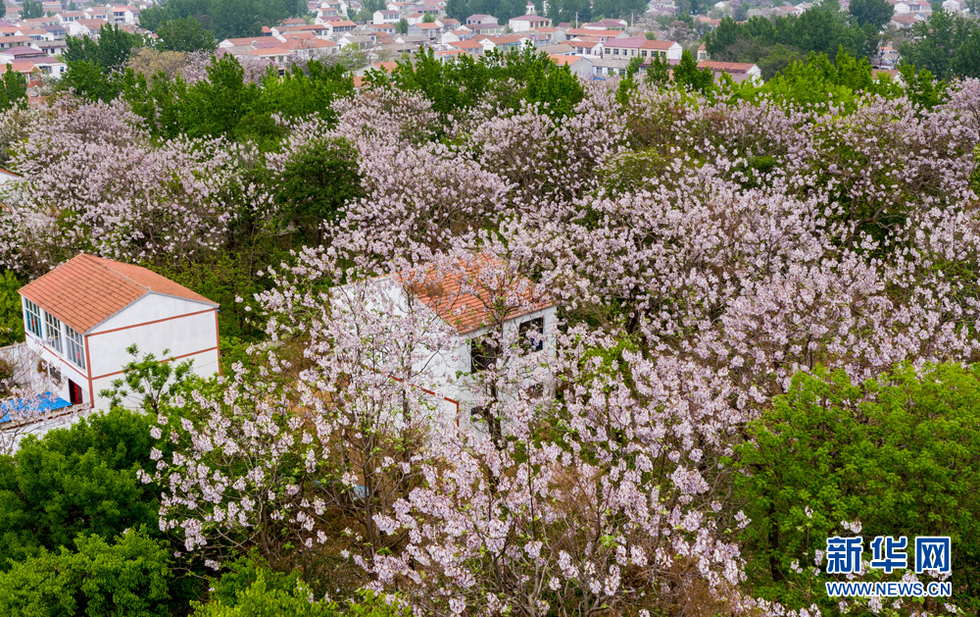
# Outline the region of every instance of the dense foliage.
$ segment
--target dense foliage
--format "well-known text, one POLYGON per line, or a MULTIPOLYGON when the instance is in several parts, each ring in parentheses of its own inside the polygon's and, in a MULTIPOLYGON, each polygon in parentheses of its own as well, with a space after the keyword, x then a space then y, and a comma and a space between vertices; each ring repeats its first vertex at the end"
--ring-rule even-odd
POLYGON ((863 4, 859 2, 851 4, 851 16, 842 12, 836 2, 826 2, 797 16, 777 16, 771 20, 763 17, 754 17, 740 23, 729 17, 724 18, 716 29, 705 35, 705 47, 713 60, 757 63, 764 70, 763 77, 768 79, 792 61, 804 59, 813 52, 825 54, 833 61, 840 49, 855 57, 869 57, 878 50, 880 29, 891 17, 892 6, 881 0, 885 7, 878 8, 872 0, 863 4))
POLYGON ((841 521, 857 521, 865 537, 885 536, 948 535, 958 548, 954 584, 964 589, 970 611, 976 609, 980 576, 980 537, 977 524, 980 508, 976 495, 980 433, 978 426, 980 368, 965 369, 957 365, 943 365, 920 371, 906 365, 855 386, 843 372, 831 374, 821 370, 812 375, 798 375, 788 393, 774 398, 772 409, 751 425, 752 440, 740 449, 739 465, 748 473, 736 481, 753 524, 743 532, 756 559, 749 570, 770 596, 794 602, 823 600, 809 564, 821 565, 818 552, 825 550, 823 539, 841 532, 841 521))
POLYGON ((145 10, 140 13, 140 23, 142 27, 159 34, 162 27, 164 32, 171 31, 176 27, 196 31, 203 29, 213 33, 213 38, 219 41, 227 38, 259 36, 263 25, 279 23, 283 19, 307 14, 306 3, 295 0, 168 0, 168 2, 145 10), (192 20, 200 26, 197 26, 186 20, 192 20))
POLYGON ((8 188, 0 221, 0 263, 22 281, 82 250, 152 268, 222 303, 223 374, 205 384, 187 379, 186 368, 138 358, 118 384, 146 415, 119 412, 31 441, 0 464, 7 570, 0 580, 14 606, 46 607, 52 596, 117 611, 193 611, 202 615, 300 614, 631 615, 949 615, 976 609, 976 368, 980 355, 980 225, 977 209, 980 84, 903 68, 902 80, 875 79, 861 49, 840 41, 881 20, 871 3, 853 9, 859 27, 815 10, 832 35, 764 86, 713 79, 687 55, 672 76, 662 62, 616 85, 581 82, 532 53, 445 65, 428 55, 371 78, 360 93, 343 69, 312 62, 281 77, 222 58, 191 67, 195 76, 95 71, 95 88, 60 97, 50 109, 3 111, 0 141, 11 144, 10 166, 27 179, 8 188), (870 534, 946 533, 954 537, 953 598, 883 605, 875 598, 831 602, 814 592, 825 535, 863 528, 870 534), (486 311, 485 328, 472 348, 422 300, 439 290, 450 304, 478 297, 486 311), (507 319, 545 301, 556 304, 558 321, 542 333, 506 329, 507 319), (442 371, 431 358, 466 354, 479 350, 482 371, 442 371), (478 404, 451 411, 433 394, 462 383, 478 404), (214 569, 208 592, 181 572, 214 569), (408 292, 398 300, 389 293, 394 281, 408 292), (91 571, 100 584, 76 586, 91 571))
POLYGON ((962 77, 980 78, 980 27, 975 20, 941 10, 932 13, 928 20, 916 24, 912 27, 911 32, 900 48, 903 63, 910 64, 930 71, 939 78, 962 77))

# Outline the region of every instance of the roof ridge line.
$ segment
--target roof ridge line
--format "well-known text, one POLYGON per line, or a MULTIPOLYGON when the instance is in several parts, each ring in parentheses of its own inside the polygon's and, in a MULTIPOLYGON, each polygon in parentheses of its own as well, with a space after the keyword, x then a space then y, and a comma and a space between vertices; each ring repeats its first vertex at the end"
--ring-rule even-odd
POLYGON ((97 256, 85 253, 81 253, 87 257, 93 257, 96 261, 96 265, 119 278, 129 282, 141 289, 146 293, 154 291, 151 287, 144 285, 120 272, 106 265, 103 261, 111 261, 97 256))

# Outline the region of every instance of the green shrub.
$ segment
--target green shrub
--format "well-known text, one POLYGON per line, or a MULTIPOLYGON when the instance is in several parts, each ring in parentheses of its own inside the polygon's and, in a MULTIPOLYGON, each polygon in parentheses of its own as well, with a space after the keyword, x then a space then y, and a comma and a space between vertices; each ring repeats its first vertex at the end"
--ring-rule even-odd
POLYGON ((980 608, 980 380, 980 365, 967 369, 955 364, 944 364, 917 371, 910 366, 900 366, 876 379, 855 385, 841 372, 815 371, 813 375, 797 374, 788 394, 774 398, 772 410, 750 426, 752 441, 740 448, 740 462, 744 473, 735 484, 752 523, 743 532, 750 579, 759 594, 801 606, 818 599, 828 601, 825 594, 808 595, 792 566, 794 559, 805 567, 814 564, 815 550, 824 550, 827 537, 839 532, 842 521, 860 521, 865 541, 876 536, 909 536, 910 553, 916 535, 952 536, 954 602, 962 607, 980 608))

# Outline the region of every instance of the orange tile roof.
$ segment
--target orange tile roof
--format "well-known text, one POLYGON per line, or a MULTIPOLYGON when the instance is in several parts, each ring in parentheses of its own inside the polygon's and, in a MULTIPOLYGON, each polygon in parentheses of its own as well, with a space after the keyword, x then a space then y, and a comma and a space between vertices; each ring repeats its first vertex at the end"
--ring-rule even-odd
POLYGON ((398 62, 392 61, 385 62, 381 62, 373 63, 372 67, 380 70, 387 73, 392 73, 397 67, 398 62))
POLYGON ((549 54, 548 58, 560 66, 571 65, 584 58, 580 56, 568 54, 549 54))
POLYGON ((697 69, 709 69, 713 71, 720 71, 732 73, 745 73, 752 69, 755 65, 751 63, 743 63, 727 62, 703 60, 697 64, 697 69))
POLYGON ((642 43, 640 47, 643 49, 668 50, 678 44, 674 41, 649 40, 642 43))
POLYGON ((461 41, 453 42, 448 43, 449 46, 459 49, 483 49, 483 46, 479 43, 475 41, 470 40, 461 41))
POLYGON ((490 305, 498 294, 507 294, 509 303, 518 302, 517 306, 511 305, 508 309, 505 319, 509 320, 553 306, 552 299, 535 294, 534 283, 527 279, 511 281, 510 289, 481 289, 481 275, 486 267, 502 268, 502 264, 483 255, 478 255, 458 271, 447 273, 435 270, 426 273, 423 283, 417 285, 417 297, 443 320, 463 335, 491 325, 493 316, 490 305), (463 290, 477 290, 476 294, 463 290))
POLYGON ((28 284, 19 290, 20 294, 80 333, 85 333, 147 294, 153 293, 182 298, 216 307, 216 303, 166 278, 141 267, 105 259, 82 253, 28 284))

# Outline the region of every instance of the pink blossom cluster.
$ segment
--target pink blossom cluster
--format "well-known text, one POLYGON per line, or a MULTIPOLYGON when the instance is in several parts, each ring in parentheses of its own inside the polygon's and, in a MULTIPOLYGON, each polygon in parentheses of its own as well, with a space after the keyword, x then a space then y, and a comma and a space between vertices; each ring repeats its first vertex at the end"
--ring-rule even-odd
POLYGON ((261 211, 269 201, 264 189, 249 182, 243 173, 256 157, 250 148, 222 140, 191 140, 183 138, 153 144, 141 121, 122 103, 83 103, 66 98, 31 125, 25 139, 18 144, 10 168, 25 177, 24 181, 8 185, 5 203, 8 207, 0 221, 0 259, 5 266, 40 273, 79 251, 92 252, 104 257, 131 262, 171 263, 177 260, 193 259, 223 249, 229 224, 244 212, 261 211))

